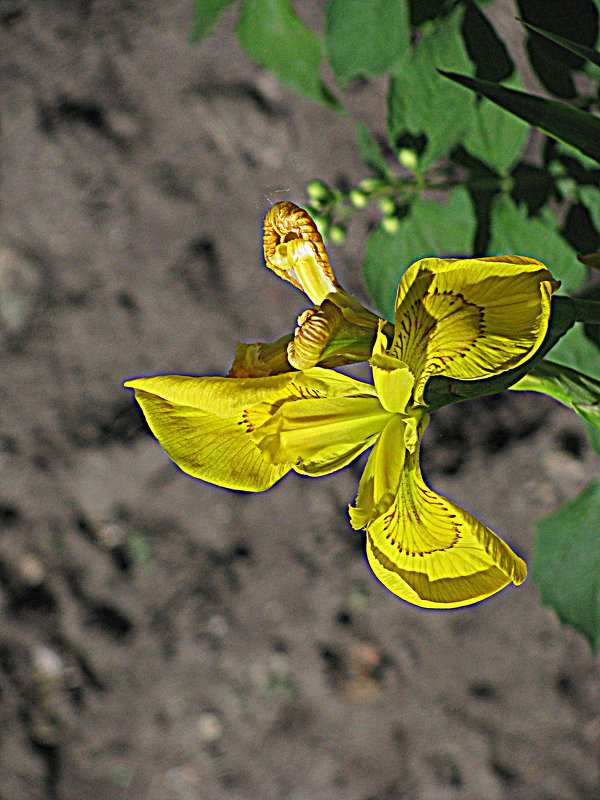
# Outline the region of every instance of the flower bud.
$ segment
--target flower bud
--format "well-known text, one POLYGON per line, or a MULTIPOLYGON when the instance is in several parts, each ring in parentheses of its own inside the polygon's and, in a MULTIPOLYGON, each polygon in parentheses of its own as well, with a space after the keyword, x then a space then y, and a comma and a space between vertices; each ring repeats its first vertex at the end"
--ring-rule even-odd
POLYGON ((414 172, 417 167, 418 163, 418 158, 416 153, 414 150, 406 148, 401 148, 398 155, 398 159, 401 165, 410 170, 414 172))
POLYGON ((314 202, 321 203, 326 200, 331 196, 331 191, 321 180, 313 180, 307 184, 306 189, 309 198, 314 202))
POLYGON ((352 205, 357 209, 361 209, 365 208, 369 201, 367 195, 359 189, 352 189, 349 194, 349 198, 352 205))
POLYGON ((346 236, 346 232, 344 227, 340 225, 332 225, 329 230, 328 237, 332 244, 336 245, 340 245, 344 243, 346 236))
POLYGON ((382 219, 381 225, 384 231, 389 234, 393 235, 397 234, 400 228, 400 221, 397 217, 393 216, 387 216, 382 219))

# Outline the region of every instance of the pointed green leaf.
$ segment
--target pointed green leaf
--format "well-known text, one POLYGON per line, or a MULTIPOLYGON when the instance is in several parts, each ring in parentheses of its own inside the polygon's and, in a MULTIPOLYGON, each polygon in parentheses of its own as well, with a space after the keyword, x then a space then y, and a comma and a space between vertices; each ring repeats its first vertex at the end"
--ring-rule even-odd
POLYGON ((528 218, 525 206, 517 207, 508 195, 499 195, 493 202, 491 212, 491 238, 488 248, 489 254, 517 254, 537 259, 545 264, 552 273, 554 277, 562 281, 562 292, 573 292, 580 288, 587 274, 587 270, 577 260, 576 253, 558 232, 557 224, 553 216, 548 214, 528 218))
POLYGON ((202 41, 208 34, 221 14, 234 0, 194 0, 194 20, 192 34, 192 41, 195 43, 202 41))
POLYGON ((586 637, 595 651, 600 639, 600 520, 600 481, 595 481, 578 497, 538 523, 532 577, 540 589, 543 602, 554 609, 561 621, 574 627, 586 637))
POLYGON ((247 55, 266 69, 271 70, 280 81, 309 96, 314 100, 326 105, 339 108, 339 104, 321 80, 320 69, 322 54, 322 42, 298 17, 288 0, 243 0, 237 31, 240 43, 247 55))
POLYGON ((546 30, 520 19, 519 21, 527 28, 537 33, 547 39, 559 45, 569 51, 585 59, 600 67, 600 52, 546 30))
POLYGON ((400 61, 394 69, 388 97, 388 130, 391 143, 395 148, 398 138, 407 133, 417 137, 423 134, 427 137, 427 144, 420 160, 423 169, 456 146, 473 122, 474 99, 442 79, 435 67, 459 69, 469 72, 473 70, 460 31, 464 9, 459 8, 450 15, 432 24, 432 31, 423 35, 412 52, 400 61))
POLYGON ((453 191, 444 205, 419 197, 413 202, 409 212, 400 222, 398 232, 389 235, 381 226, 371 234, 366 245, 364 275, 368 294, 380 313, 388 319, 393 319, 396 290, 401 276, 407 267, 416 260, 430 256, 471 255, 476 222, 468 192, 460 186, 453 191))
POLYGON ((467 75, 441 71, 442 75, 480 94, 551 136, 572 146, 600 163, 600 119, 588 113, 556 101, 550 100, 523 92, 513 90, 491 82, 478 80, 467 75))
POLYGON ((385 72, 404 54, 409 44, 408 10, 405 0, 330 0, 326 8, 326 44, 327 54, 333 71, 339 83, 343 85, 355 78, 364 74, 385 72))

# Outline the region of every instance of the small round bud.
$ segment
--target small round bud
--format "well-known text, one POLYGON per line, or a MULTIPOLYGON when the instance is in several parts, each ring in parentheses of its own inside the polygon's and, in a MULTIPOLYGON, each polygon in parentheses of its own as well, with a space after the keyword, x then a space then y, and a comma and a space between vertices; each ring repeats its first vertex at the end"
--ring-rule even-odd
POLYGON ((406 148, 401 148, 398 155, 398 159, 401 165, 410 170, 413 171, 417 168, 418 163, 418 159, 417 154, 414 150, 406 148))
POLYGON ((365 208, 369 201, 367 195, 363 192, 358 189, 352 189, 349 194, 349 198, 351 203, 354 207, 359 210, 365 208))
POLYGON ((331 193, 329 188, 320 180, 313 180, 307 184, 306 189, 309 198, 314 202, 321 203, 329 197, 331 193))
POLYGON ((556 185, 558 189, 564 197, 570 200, 574 200, 577 195, 577 187, 576 183, 573 178, 568 177, 564 177, 557 180, 556 185))
POLYGON ((399 232, 400 226, 400 221, 397 217, 393 216, 387 216, 382 219, 381 225, 384 231, 390 235, 394 235, 399 232))
POLYGON ((386 197, 379 200, 379 206, 384 216, 391 216, 395 213, 396 209, 396 204, 394 200, 390 197, 386 197))
POLYGON ((366 178, 361 180, 358 185, 360 190, 361 190, 365 193, 370 194, 376 191, 381 188, 385 184, 382 180, 375 178, 366 178))
POLYGON ((344 243, 346 236, 346 232, 344 228, 340 225, 332 225, 329 231, 328 237, 332 244, 336 245, 340 245, 344 243))
POLYGON ((563 176, 565 172, 565 168, 562 163, 556 160, 552 160, 547 168, 549 173, 554 177, 559 177, 563 176))

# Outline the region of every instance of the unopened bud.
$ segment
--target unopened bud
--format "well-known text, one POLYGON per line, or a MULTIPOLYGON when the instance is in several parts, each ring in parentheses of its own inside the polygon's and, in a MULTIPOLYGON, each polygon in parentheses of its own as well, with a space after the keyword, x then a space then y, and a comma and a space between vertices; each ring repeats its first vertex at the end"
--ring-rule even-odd
POLYGON ((367 178, 359 181, 359 189, 368 194, 370 194, 376 191, 385 185, 383 181, 379 179, 375 178, 367 178))
POLYGON ((384 231, 390 235, 394 235, 399 232, 400 226, 400 221, 397 217, 393 216, 387 216, 382 219, 381 225, 384 231))
POLYGON ((352 205, 357 209, 361 209, 365 208, 368 203, 368 198, 366 194, 358 189, 352 189, 349 194, 349 198, 352 205))
POLYGON ((418 158, 416 153, 414 150, 407 148, 401 148, 398 155, 398 158, 401 165, 410 170, 414 172, 417 167, 418 163, 418 158))
POLYGON ((379 200, 379 206, 384 216, 391 216, 395 213, 396 209, 396 203, 391 197, 385 197, 379 200))
POLYGON ((316 201, 320 203, 329 198, 331 191, 321 180, 313 180, 307 184, 306 191, 309 197, 313 202, 316 201))
POLYGON ((340 225, 332 225, 329 230, 328 237, 332 244, 337 245, 343 244, 346 238, 346 232, 344 228, 340 225))

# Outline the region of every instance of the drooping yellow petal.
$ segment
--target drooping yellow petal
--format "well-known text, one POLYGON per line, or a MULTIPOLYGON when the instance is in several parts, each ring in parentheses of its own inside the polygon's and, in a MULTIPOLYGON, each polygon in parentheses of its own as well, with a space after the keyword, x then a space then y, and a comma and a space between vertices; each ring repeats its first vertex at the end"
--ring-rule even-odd
MULTIPOLYGON (((374 573, 385 586, 404 600, 423 607, 449 608, 467 605, 492 595, 512 582, 519 585, 526 577, 526 564, 494 533, 464 509, 430 489, 423 480, 419 465, 419 447, 411 454, 407 453, 396 495, 388 506, 381 504, 383 512, 370 520, 364 516, 355 516, 351 523, 357 528, 360 522, 367 527, 367 556, 374 573)), ((382 436, 378 443, 380 450, 376 458, 382 463, 397 457, 393 437, 387 440, 382 436)), ((425 423, 425 419, 420 427, 421 434, 425 423)))
MULTIPOLYGON (((287 472, 302 456, 296 453, 288 462, 283 457, 274 458, 256 444, 270 431, 258 433, 279 414, 281 408, 302 401, 317 401, 342 402, 345 397, 368 402, 370 410, 381 410, 374 387, 329 369, 314 368, 303 372, 290 372, 275 376, 245 379, 214 377, 155 376, 128 381, 125 386, 133 388, 151 429, 168 455, 185 471, 194 476, 227 488, 260 491, 268 488, 287 472)), ((340 445, 330 429, 322 428, 322 445, 331 461, 334 447, 345 447, 347 443, 340 445)), ((355 423, 361 426, 363 405, 355 423)), ((300 431, 300 441, 306 434, 300 431)))
POLYGON ((410 398, 414 382, 414 376, 405 363, 387 354, 387 340, 380 325, 376 338, 370 363, 375 387, 381 403, 386 410, 392 412, 403 412, 410 398))
POLYGON ((294 396, 290 388, 294 372, 274 377, 241 379, 212 377, 200 378, 167 375, 136 379, 126 382, 125 387, 132 388, 152 431, 167 454, 182 470, 195 477, 227 488, 251 491, 264 491, 291 469, 291 464, 270 464, 263 456, 249 434, 244 416, 245 409, 279 401, 284 397, 294 396))
POLYGON ((484 379, 516 367, 534 355, 541 344, 548 328, 551 295, 560 285, 541 262, 524 257, 508 255, 488 258, 447 260, 430 257, 417 262, 407 269, 400 282, 396 299, 395 332, 390 354, 408 364, 417 378, 414 394, 415 402, 422 403, 424 386, 429 377, 437 374, 464 380, 484 379))

